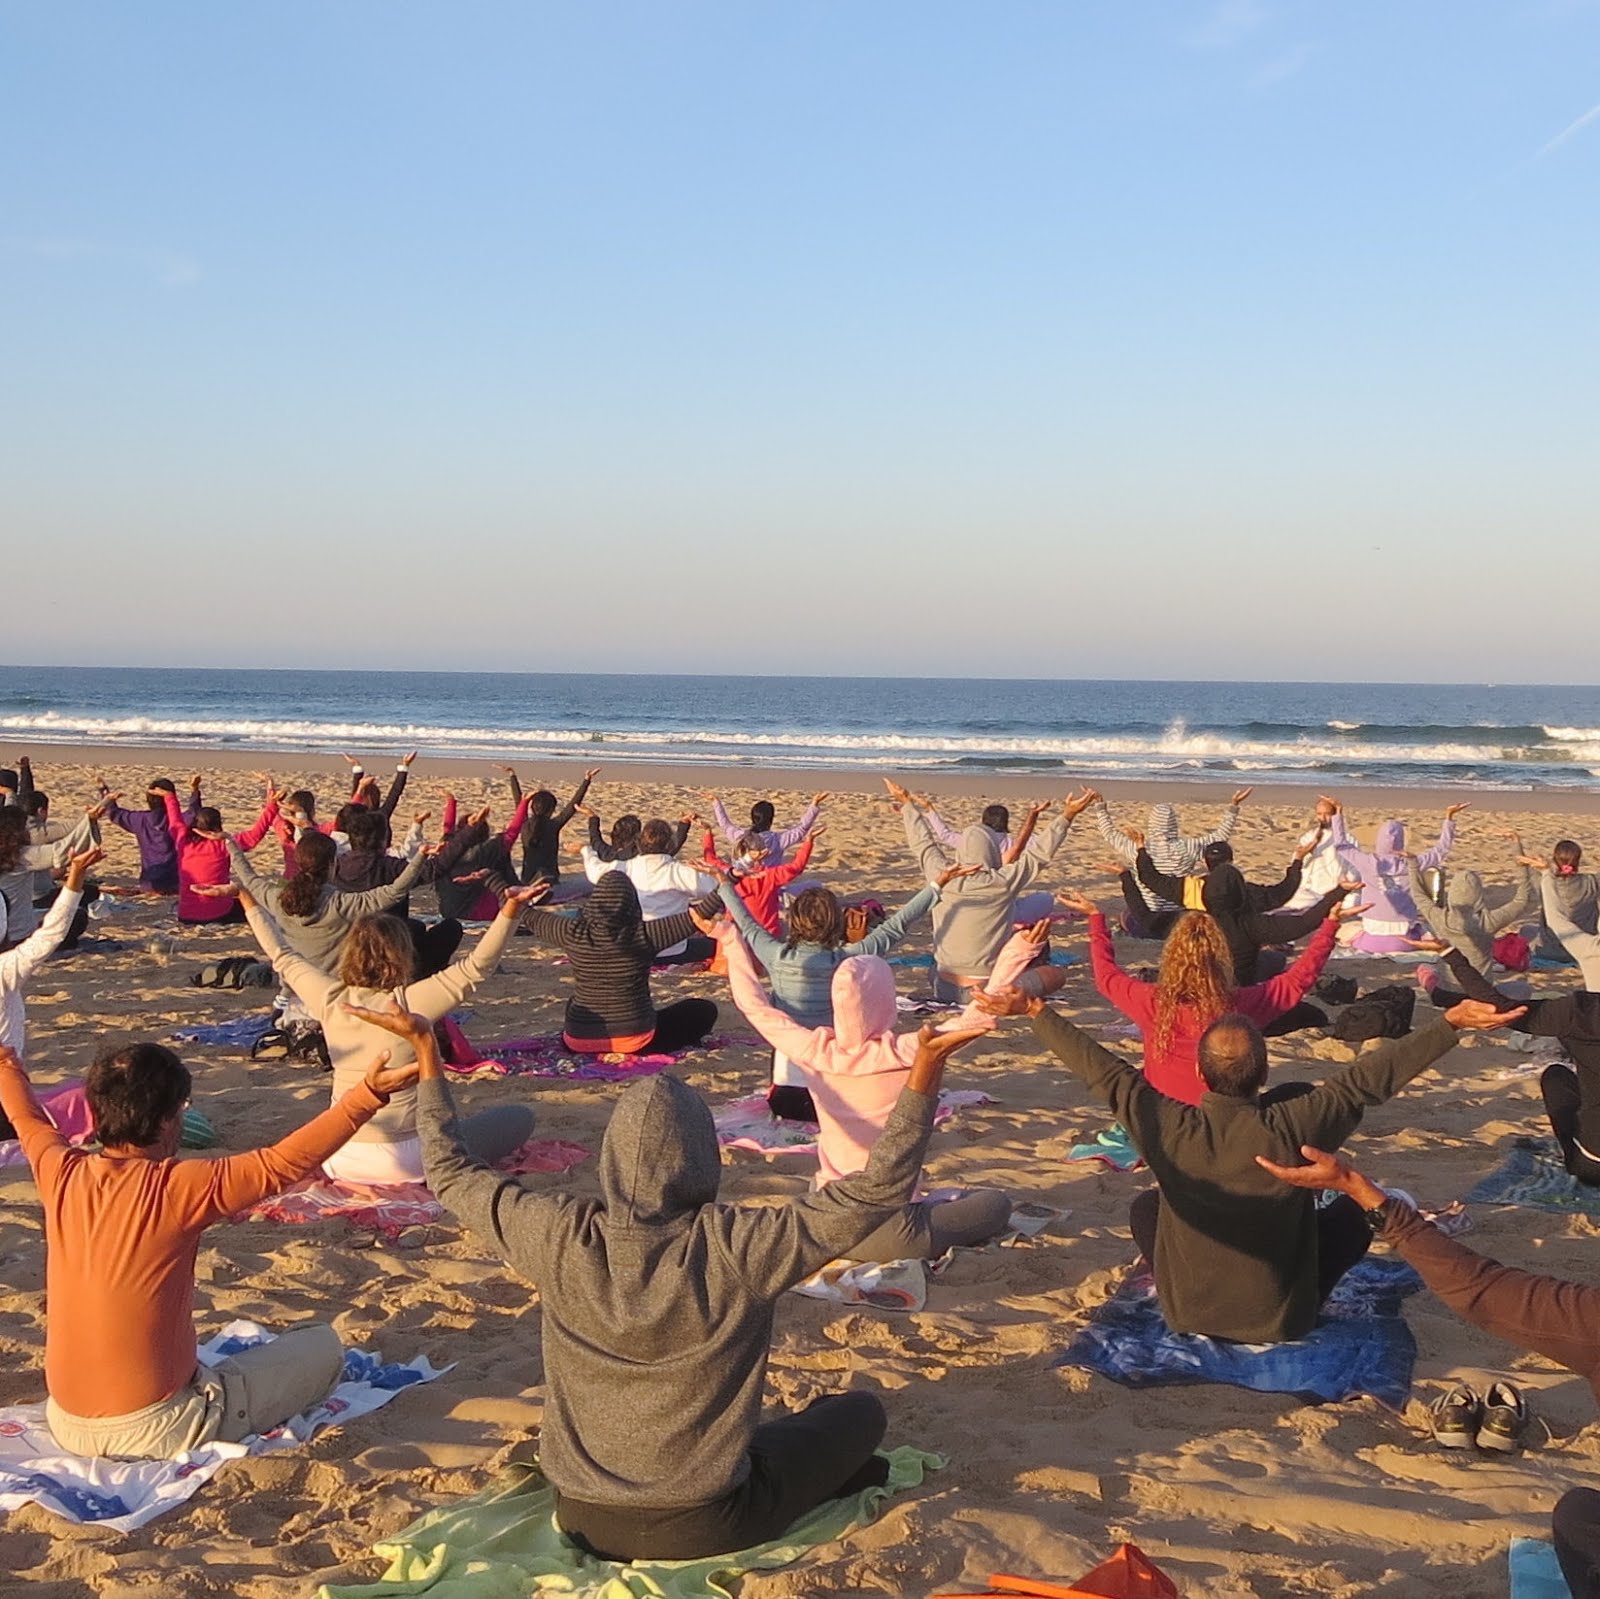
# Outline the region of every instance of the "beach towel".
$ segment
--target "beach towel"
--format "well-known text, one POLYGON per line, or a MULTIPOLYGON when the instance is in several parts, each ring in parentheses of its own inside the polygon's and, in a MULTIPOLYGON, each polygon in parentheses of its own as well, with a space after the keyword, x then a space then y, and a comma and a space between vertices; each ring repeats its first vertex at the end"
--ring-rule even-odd
POLYGON ((1483 1179, 1466 1196, 1466 1202, 1532 1208, 1600 1217, 1600 1189, 1580 1184, 1565 1168, 1554 1142, 1525 1137, 1515 1138, 1501 1168, 1483 1179))
POLYGON ((859 1263, 836 1261, 792 1288, 792 1292, 842 1305, 859 1305, 881 1310, 908 1312, 923 1309, 927 1298, 928 1263, 921 1260, 900 1260, 880 1263, 859 1263))
POLYGON ((873 1520, 884 1499, 920 1485, 926 1472, 944 1467, 944 1458, 903 1446, 888 1452, 889 1482, 846 1500, 829 1501, 798 1521, 778 1540, 739 1552, 695 1561, 608 1562, 586 1555, 560 1531, 554 1520, 554 1492, 535 1464, 512 1464, 489 1488, 453 1506, 430 1512, 392 1538, 376 1545, 374 1552, 390 1561, 384 1576, 374 1583, 324 1585, 316 1599, 389 1599, 426 1595, 428 1599, 526 1599, 546 1592, 567 1599, 732 1599, 732 1586, 743 1573, 794 1564, 817 1546, 833 1542, 873 1520))
POLYGON ((460 1065, 446 1064, 445 1068, 453 1077, 516 1076, 598 1081, 631 1081, 681 1064, 689 1054, 713 1052, 739 1041, 726 1036, 708 1036, 691 1050, 674 1053, 591 1054, 570 1050, 560 1033, 502 1041, 488 1046, 494 1057, 460 1065))
POLYGON ((1208 1382, 1300 1396, 1310 1401, 1335 1401, 1366 1393, 1393 1410, 1401 1409, 1409 1392, 1417 1345, 1400 1311, 1400 1300, 1421 1288, 1421 1278, 1403 1261, 1368 1257, 1346 1274, 1326 1303, 1318 1325, 1306 1338, 1286 1344, 1252 1345, 1170 1332, 1162 1316, 1151 1275, 1141 1267, 1130 1274, 1112 1298, 1099 1308, 1054 1365, 1084 1367, 1129 1386, 1208 1382))
MULTIPOLYGON (((259 1203, 241 1217, 233 1218, 293 1224, 305 1224, 337 1219, 392 1239, 409 1227, 434 1224, 446 1215, 445 1209, 423 1183, 371 1185, 347 1182, 319 1174, 259 1203)), ((497 1165, 499 1169, 513 1174, 565 1172, 590 1157, 587 1147, 565 1140, 530 1140, 497 1165)))
POLYGON ((1543 1540, 1516 1538, 1511 1541, 1509 1555, 1510 1599, 1571 1599, 1571 1591, 1562 1573, 1553 1544, 1543 1540))
POLYGON ((238 1017, 217 1024, 202 1024, 175 1030, 169 1035, 170 1041, 184 1044, 227 1047, 249 1052, 272 1027, 275 1021, 271 1012, 238 1017))
POLYGON ((1119 1124, 1113 1124, 1092 1142, 1073 1146, 1067 1155, 1068 1161, 1098 1161, 1113 1170, 1131 1173, 1144 1167, 1143 1159, 1126 1130, 1119 1124))
MULTIPOLYGON (((47 1428, 44 1403, 0 1408, 0 1509, 12 1510, 32 1501, 70 1521, 131 1532, 187 1500, 230 1460, 300 1446, 323 1428, 370 1412, 388 1403, 403 1388, 433 1380, 452 1368, 434 1368, 425 1356, 403 1364, 384 1363, 376 1353, 347 1348, 343 1376, 332 1394, 320 1405, 264 1435, 255 1436, 242 1443, 213 1442, 166 1461, 115 1461, 62 1454, 47 1428)), ((251 1321, 234 1321, 198 1350, 200 1363, 212 1367, 231 1354, 270 1340, 274 1335, 251 1321)))
MULTIPOLYGON (((771 1115, 765 1095, 757 1094, 726 1103, 712 1111, 721 1147, 750 1150, 771 1157, 781 1154, 804 1154, 816 1157, 819 1137, 819 1124, 782 1119, 771 1115)), ((941 1090, 934 1120, 935 1127, 947 1122, 960 1107, 995 1103, 993 1096, 978 1090, 941 1090)))

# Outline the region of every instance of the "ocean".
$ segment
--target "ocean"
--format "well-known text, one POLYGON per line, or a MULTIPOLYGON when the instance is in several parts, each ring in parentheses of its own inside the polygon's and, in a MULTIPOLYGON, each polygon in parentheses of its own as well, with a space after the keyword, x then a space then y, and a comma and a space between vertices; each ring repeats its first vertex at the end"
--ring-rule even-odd
POLYGON ((0 667, 0 741, 16 750, 52 742, 375 754, 420 747, 429 754, 511 760, 561 754, 596 764, 606 760, 907 771, 1047 773, 1088 780, 1166 778, 1315 785, 1440 783, 1490 789, 1587 788, 1600 772, 1600 687, 983 680, 47 668, 0 667))

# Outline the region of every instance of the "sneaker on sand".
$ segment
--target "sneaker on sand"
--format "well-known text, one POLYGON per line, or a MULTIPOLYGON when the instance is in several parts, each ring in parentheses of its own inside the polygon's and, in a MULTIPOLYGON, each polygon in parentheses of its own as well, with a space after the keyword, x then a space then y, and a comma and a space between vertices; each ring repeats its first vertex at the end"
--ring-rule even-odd
POLYGON ((1514 1452, 1519 1448, 1522 1434, 1526 1427, 1528 1415, 1525 1399, 1517 1387, 1505 1382, 1495 1382, 1485 1394, 1481 1422, 1475 1439, 1480 1448, 1501 1452, 1514 1452))
POLYGON ((1457 1384, 1435 1402, 1429 1411, 1435 1441, 1445 1448, 1471 1448, 1478 1439, 1483 1416, 1483 1405, 1472 1388, 1465 1384, 1457 1384))

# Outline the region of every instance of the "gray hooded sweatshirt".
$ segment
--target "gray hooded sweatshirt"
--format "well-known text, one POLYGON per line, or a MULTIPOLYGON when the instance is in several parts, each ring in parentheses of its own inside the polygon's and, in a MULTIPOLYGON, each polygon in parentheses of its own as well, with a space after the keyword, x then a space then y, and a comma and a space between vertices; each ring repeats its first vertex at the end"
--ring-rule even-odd
POLYGON ((1493 942, 1502 932, 1538 913, 1540 888, 1532 872, 1524 868, 1523 880, 1508 903, 1492 910, 1486 906, 1481 876, 1470 869, 1451 874, 1446 885, 1444 906, 1434 904, 1414 860, 1409 871, 1411 893, 1428 928, 1438 938, 1458 949, 1479 974, 1487 977, 1494 967, 1493 942))
POLYGON ((440 1078, 425 1079, 418 1087, 418 1119, 427 1182, 440 1201, 540 1291, 547 1395, 539 1446, 541 1468, 561 1495, 587 1504, 618 1508, 667 1509, 707 1505, 735 1489, 749 1473, 748 1449, 759 1417, 777 1296, 855 1246, 910 1201, 928 1142, 935 1101, 903 1090, 865 1169, 787 1204, 746 1208, 716 1203, 722 1162, 710 1110, 698 1093, 666 1073, 629 1086, 617 1100, 600 1153, 600 1200, 529 1190, 518 1179, 481 1166, 462 1150, 450 1089, 440 1078))
POLYGON ((1043 836, 1036 834, 1013 865, 1002 866, 998 835, 978 824, 964 829, 953 861, 919 809, 910 802, 902 808, 907 838, 928 883, 935 884, 951 864, 979 866, 980 870, 968 877, 955 879, 945 885, 933 910, 933 941, 938 969, 959 977, 987 978, 1013 929, 1016 903, 1061 847, 1072 821, 1060 814, 1043 836))

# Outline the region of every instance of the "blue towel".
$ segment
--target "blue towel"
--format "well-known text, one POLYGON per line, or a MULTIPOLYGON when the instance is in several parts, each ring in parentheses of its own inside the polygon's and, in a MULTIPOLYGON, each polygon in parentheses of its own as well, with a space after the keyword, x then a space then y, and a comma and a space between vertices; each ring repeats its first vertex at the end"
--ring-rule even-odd
POLYGON ((1074 1161, 1098 1160, 1115 1170, 1124 1172, 1136 1170, 1144 1164, 1143 1159, 1127 1131, 1120 1123, 1114 1123, 1093 1142, 1072 1146, 1067 1159, 1074 1161))
POLYGON ((1085 1367, 1129 1386, 1200 1382, 1225 1383, 1258 1391, 1290 1393, 1314 1401, 1335 1401, 1366 1393, 1393 1409, 1400 1409, 1409 1393, 1417 1346, 1399 1308, 1401 1299, 1421 1288, 1421 1278, 1406 1264, 1396 1260, 1368 1258, 1348 1272, 1326 1304, 1319 1324, 1304 1340, 1274 1345, 1246 1345, 1195 1335, 1172 1334, 1166 1327, 1149 1273, 1136 1270, 1095 1314, 1054 1365, 1085 1367))
POLYGON ((204 1024, 176 1030, 170 1036, 171 1040, 178 1043, 227 1046, 248 1051, 273 1025, 272 1015, 258 1013, 215 1024, 204 1024))
POLYGON ((1568 1213, 1579 1213, 1600 1218, 1600 1189, 1579 1183, 1565 1168, 1555 1144, 1547 1140, 1519 1137, 1514 1141, 1501 1168, 1482 1180, 1466 1196, 1466 1202, 1535 1208, 1568 1213))
POLYGON ((1512 1540, 1509 1552, 1510 1582, 1510 1599, 1571 1599, 1571 1591, 1562 1573, 1552 1543, 1541 1540, 1519 1538, 1512 1540))

